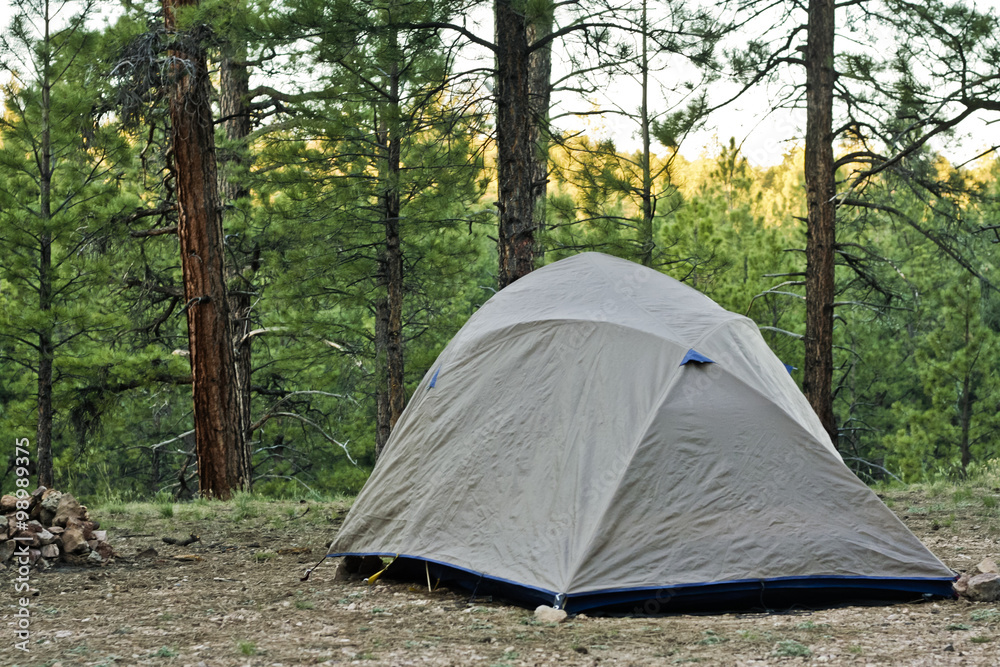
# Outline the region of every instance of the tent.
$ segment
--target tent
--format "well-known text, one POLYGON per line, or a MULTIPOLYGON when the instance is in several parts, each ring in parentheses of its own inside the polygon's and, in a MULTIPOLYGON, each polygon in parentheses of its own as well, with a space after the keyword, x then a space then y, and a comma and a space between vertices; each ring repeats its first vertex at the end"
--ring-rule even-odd
POLYGON ((330 547, 330 556, 375 555, 396 557, 392 570, 464 585, 479 595, 497 594, 524 604, 547 604, 573 611, 595 608, 659 611, 757 603, 769 605, 847 598, 951 596, 954 576, 846 466, 783 363, 770 351, 753 320, 727 311, 694 289, 649 268, 598 253, 585 253, 547 265, 512 284, 485 303, 453 338, 419 384, 373 472, 330 547))

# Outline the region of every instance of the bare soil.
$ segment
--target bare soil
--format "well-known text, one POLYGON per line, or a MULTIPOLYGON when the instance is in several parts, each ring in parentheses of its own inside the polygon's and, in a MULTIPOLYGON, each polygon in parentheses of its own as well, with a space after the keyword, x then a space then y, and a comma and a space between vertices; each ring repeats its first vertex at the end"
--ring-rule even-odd
MULTIPOLYGON (((304 571, 321 559, 347 507, 346 503, 269 502, 244 498, 233 503, 111 506, 92 510, 121 556, 104 567, 59 566, 31 575, 31 636, 28 654, 15 649, 11 614, 15 609, 14 570, 3 571, 5 627, 0 633, 0 665, 67 667, 71 665, 258 666, 334 664, 385 665, 666 665, 692 663, 716 665, 824 664, 834 665, 1000 665, 1000 605, 951 600, 872 607, 846 607, 778 613, 632 617, 573 617, 559 625, 538 624, 530 610, 490 600, 469 600, 463 593, 382 580, 374 584, 334 580, 334 562, 325 562, 303 583, 304 571), (164 544, 162 536, 184 537, 196 532, 202 540, 184 548, 164 544)), ((969 571, 984 557, 1000 558, 1000 488, 971 491, 900 491, 885 499, 929 548, 956 571, 969 571)))

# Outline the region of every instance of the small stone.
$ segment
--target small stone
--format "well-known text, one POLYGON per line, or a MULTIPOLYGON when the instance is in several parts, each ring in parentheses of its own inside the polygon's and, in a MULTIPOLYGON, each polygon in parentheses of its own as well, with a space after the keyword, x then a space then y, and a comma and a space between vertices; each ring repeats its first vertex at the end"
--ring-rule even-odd
POLYGON ((94 550, 95 552, 99 553, 103 560, 108 560, 114 557, 115 553, 111 545, 105 542, 98 542, 94 550))
POLYGON ((362 577, 369 577, 379 572, 385 567, 380 557, 376 556, 345 556, 342 563, 347 573, 356 574, 362 577))
POLYGON ((953 584, 953 589, 955 593, 961 596, 965 595, 968 589, 968 582, 970 577, 967 573, 963 573, 953 584))
POLYGON ((0 564, 6 563, 12 557, 16 547, 16 543, 12 540, 8 540, 0 543, 0 564))
POLYGON ((0 499, 0 512, 5 514, 16 510, 16 504, 17 498, 12 495, 3 495, 0 499))
POLYGON ((537 621, 544 623, 560 623, 567 619, 568 615, 566 611, 561 609, 555 609, 546 605, 540 605, 535 609, 534 614, 537 621))
POLYGON ((992 602, 1000 600, 1000 574, 994 573, 983 573, 971 577, 968 581, 968 586, 965 595, 970 600, 981 602, 992 602))
POLYGON ((954 648, 953 644, 950 643, 945 646, 943 650, 946 652, 954 652, 954 648))
POLYGON ((49 489, 43 494, 40 506, 41 510, 39 516, 43 523, 50 525, 54 519, 62 493, 54 489, 49 489))
POLYGON ((58 557, 60 552, 59 547, 55 544, 47 544, 41 548, 41 554, 43 558, 49 559, 53 559, 58 557))
POLYGON ((101 563, 105 560, 98 551, 94 550, 95 551, 91 551, 87 559, 96 563, 101 563))
POLYGON ((1000 569, 995 561, 990 558, 986 558, 977 565, 977 569, 979 573, 985 574, 989 573, 1000 574, 1000 569))
POLYGON ((103 530, 94 530, 93 532, 94 538, 100 542, 107 542, 107 531, 103 530))
POLYGON ((72 518, 81 521, 85 521, 85 511, 71 493, 61 494, 53 521, 54 525, 65 527, 72 518))
POLYGON ((89 546, 84 538, 82 529, 75 527, 66 530, 62 537, 62 541, 64 552, 68 554, 85 553, 89 550, 89 546))

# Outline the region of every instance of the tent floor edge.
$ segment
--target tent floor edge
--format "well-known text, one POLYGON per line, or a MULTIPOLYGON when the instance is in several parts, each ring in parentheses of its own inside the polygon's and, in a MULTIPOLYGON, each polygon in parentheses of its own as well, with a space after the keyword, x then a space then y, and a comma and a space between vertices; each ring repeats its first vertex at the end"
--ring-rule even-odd
POLYGON ((444 585, 470 593, 469 602, 493 600, 530 608, 542 605, 559 606, 571 614, 586 613, 617 615, 663 615, 686 613, 775 612, 796 609, 818 609, 849 605, 881 605, 937 599, 954 599, 953 578, 896 578, 825 576, 794 577, 766 580, 749 580, 692 584, 667 587, 602 590, 582 593, 563 594, 493 577, 446 563, 416 556, 366 552, 362 553, 331 553, 327 557, 350 556, 397 557, 382 575, 388 579, 429 585, 433 591, 444 585))

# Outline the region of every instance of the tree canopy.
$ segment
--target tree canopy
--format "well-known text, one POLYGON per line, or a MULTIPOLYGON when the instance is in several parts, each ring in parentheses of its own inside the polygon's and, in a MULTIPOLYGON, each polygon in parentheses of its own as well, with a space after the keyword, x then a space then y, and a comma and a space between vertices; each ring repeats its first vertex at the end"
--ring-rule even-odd
POLYGON ((0 430, 6 439, 31 437, 39 481, 87 494, 187 497, 249 486, 274 495, 356 492, 367 477, 413 389, 450 338, 489 296, 531 269, 581 251, 598 250, 640 262, 689 283, 731 310, 749 315, 814 403, 848 463, 866 479, 959 475, 1000 456, 998 358, 1000 351, 1000 244, 997 142, 968 134, 999 113, 997 15, 953 2, 763 3, 747 0, 694 9, 669 0, 633 2, 294 0, 268 5, 234 0, 126 2, 102 19, 87 0, 14 4, 0 44, 4 80, 0 141, 0 430), (766 97, 773 112, 803 112, 779 164, 752 163, 726 130, 704 148, 689 143, 697 130, 717 125, 731 98, 766 97), (613 96, 621 79, 633 80, 639 95, 613 96), (949 142, 977 148, 961 160, 949 142))

